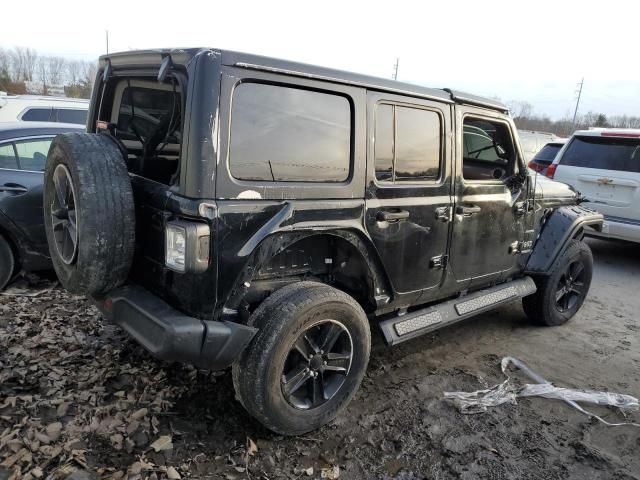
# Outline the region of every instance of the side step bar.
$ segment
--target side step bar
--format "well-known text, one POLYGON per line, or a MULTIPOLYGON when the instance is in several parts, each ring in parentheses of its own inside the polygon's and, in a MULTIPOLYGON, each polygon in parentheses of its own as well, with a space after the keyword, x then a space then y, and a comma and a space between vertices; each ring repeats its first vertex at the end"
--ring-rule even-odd
POLYGON ((536 286, 531 276, 519 279, 471 293, 421 310, 415 311, 381 321, 380 325, 386 341, 390 345, 394 345, 452 324, 498 306, 529 295, 536 292, 536 286))

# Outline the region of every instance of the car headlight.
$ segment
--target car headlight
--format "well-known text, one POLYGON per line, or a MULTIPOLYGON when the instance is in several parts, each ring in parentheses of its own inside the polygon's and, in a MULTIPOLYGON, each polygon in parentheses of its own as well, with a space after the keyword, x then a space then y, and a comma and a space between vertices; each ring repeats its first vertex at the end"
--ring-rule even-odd
POLYGON ((177 220, 177 221, 168 222, 166 226, 165 257, 165 265, 170 269, 180 273, 187 272, 201 273, 207 269, 209 260, 209 241, 210 231, 208 225, 200 223, 190 222, 177 220))

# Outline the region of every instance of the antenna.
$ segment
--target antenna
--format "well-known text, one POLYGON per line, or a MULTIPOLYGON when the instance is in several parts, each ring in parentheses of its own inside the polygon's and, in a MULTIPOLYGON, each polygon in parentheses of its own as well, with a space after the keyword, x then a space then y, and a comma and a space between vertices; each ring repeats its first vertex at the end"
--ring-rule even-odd
POLYGON ((105 30, 106 48, 106 52, 108 55, 109 51, 109 34, 108 30, 105 30))
POLYGON ((583 77, 578 85, 577 96, 578 94, 577 98, 576 105, 573 118, 573 125, 575 126, 577 115, 578 110, 581 97, 581 93, 583 88, 584 81, 584 77, 583 77))
POLYGON ((397 80, 398 69, 399 63, 399 58, 396 58, 396 61, 394 65, 394 72, 392 76, 393 80, 397 80))

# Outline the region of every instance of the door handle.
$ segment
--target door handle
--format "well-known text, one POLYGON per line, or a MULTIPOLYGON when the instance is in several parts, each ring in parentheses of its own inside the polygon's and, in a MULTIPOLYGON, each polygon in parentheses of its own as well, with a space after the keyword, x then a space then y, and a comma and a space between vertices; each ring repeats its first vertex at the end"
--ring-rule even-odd
POLYGON ((467 207, 463 206, 460 206, 456 207, 456 214, 461 214, 464 216, 470 216, 474 214, 478 213, 481 211, 481 207, 477 206, 469 206, 467 207))
POLYGON ((0 192, 5 192, 17 194, 21 193, 25 193, 29 190, 27 188, 21 185, 17 184, 5 184, 1 186, 0 187, 0 192))
POLYGON ((409 211, 403 210, 397 211, 381 211, 377 213, 376 217, 377 221, 398 221, 407 219, 410 215, 409 211))

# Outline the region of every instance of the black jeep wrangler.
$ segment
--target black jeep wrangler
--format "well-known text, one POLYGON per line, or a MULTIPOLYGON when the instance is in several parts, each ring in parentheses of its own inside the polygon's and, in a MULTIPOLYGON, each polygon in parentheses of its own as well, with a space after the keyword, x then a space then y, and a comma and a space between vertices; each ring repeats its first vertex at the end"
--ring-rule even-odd
POLYGON ((366 371, 370 350, 370 327, 377 325, 391 346, 520 298, 530 319, 545 325, 561 325, 578 312, 587 294, 592 276, 592 255, 582 240, 585 229, 601 227, 602 216, 579 205, 580 197, 568 186, 532 176, 525 166, 515 127, 504 104, 450 90, 433 89, 264 57, 212 49, 178 49, 120 53, 103 56, 92 95, 87 132, 58 135, 49 152, 45 175, 44 209, 49 248, 58 275, 65 288, 91 296, 103 313, 159 358, 192 363, 207 370, 231 367, 237 396, 246 409, 269 429, 284 434, 300 434, 323 425, 337 415, 353 397, 366 371))

